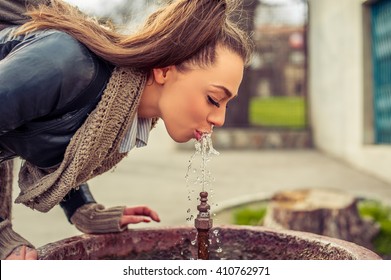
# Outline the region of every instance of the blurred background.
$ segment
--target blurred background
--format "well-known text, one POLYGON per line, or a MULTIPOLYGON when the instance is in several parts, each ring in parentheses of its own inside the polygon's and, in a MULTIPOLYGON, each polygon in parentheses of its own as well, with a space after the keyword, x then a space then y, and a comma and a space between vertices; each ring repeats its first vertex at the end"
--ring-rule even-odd
MULTIPOLYGON (((326 188, 346 192, 355 196, 376 200, 383 206, 375 210, 382 213, 386 247, 391 250, 391 127, 391 0, 242 0, 242 10, 238 15, 238 20, 253 38, 256 50, 250 64, 246 69, 238 98, 229 105, 224 128, 214 129, 213 144, 221 154, 211 160, 210 169, 215 179, 212 200, 212 211, 258 199, 267 199, 277 191, 301 188, 326 188)), ((158 226, 189 225, 187 209, 195 209, 189 204, 188 197, 199 191, 189 190, 184 178, 188 168, 190 158, 194 151, 194 143, 176 144, 165 133, 164 124, 161 120, 151 134, 148 147, 134 151, 114 171, 99 177, 90 182, 96 200, 106 205, 147 204, 161 213, 162 223, 158 226)), ((146 16, 159 6, 159 1, 147 0, 67 0, 87 13, 122 26, 125 32, 129 32, 143 22, 146 16)), ((37 213, 18 205, 14 209, 15 229, 37 246, 80 233, 68 224, 60 209, 54 209, 48 214, 37 213)))

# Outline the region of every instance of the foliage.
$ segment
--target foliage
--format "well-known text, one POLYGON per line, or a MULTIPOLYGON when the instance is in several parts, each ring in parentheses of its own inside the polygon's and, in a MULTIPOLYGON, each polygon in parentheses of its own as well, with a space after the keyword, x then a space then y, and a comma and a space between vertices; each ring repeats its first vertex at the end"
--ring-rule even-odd
POLYGON ((269 127, 294 128, 296 129, 305 128, 306 124, 305 117, 305 99, 302 97, 284 97, 253 98, 252 98, 250 102, 249 112, 250 116, 249 118, 252 125, 259 125, 269 127))
POLYGON ((380 231, 373 241, 374 248, 377 253, 383 256, 391 256, 391 207, 382 205, 380 202, 371 200, 362 200, 358 206, 360 215, 363 217, 372 219, 377 222, 380 226, 380 231))
POLYGON ((244 206, 237 209, 233 211, 233 223, 239 225, 253 225, 251 226, 259 225, 261 224, 266 213, 266 206, 262 206, 257 208, 247 207, 244 206))

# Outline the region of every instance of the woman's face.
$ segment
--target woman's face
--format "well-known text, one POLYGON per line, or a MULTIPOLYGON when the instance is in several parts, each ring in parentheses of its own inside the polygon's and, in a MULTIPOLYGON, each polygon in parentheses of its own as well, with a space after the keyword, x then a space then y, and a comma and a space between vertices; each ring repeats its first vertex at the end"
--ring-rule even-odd
POLYGON ((161 85, 161 92, 158 104, 160 115, 164 122, 168 133, 175 142, 186 142, 193 138, 199 139, 202 133, 211 132, 212 126, 220 126, 224 125, 227 104, 231 99, 237 96, 239 86, 243 76, 244 63, 240 56, 224 48, 218 47, 216 60, 214 65, 206 68, 201 68, 193 65, 191 69, 180 73, 176 67, 169 67, 162 69, 158 72, 154 71, 154 75, 161 75, 159 81, 164 81, 161 85))

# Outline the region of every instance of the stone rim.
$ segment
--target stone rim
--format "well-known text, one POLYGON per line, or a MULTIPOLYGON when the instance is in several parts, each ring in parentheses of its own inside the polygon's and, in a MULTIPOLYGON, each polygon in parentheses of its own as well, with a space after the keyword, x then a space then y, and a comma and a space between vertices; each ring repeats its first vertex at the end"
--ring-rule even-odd
MULTIPOLYGON (((68 238, 44 245, 38 249, 39 259, 44 260, 73 259, 110 259, 109 256, 119 259, 131 253, 135 256, 142 254, 146 255, 150 252, 167 251, 181 243, 185 243, 195 239, 196 231, 194 227, 187 227, 173 227, 130 229, 120 233, 95 235, 91 234, 85 234, 68 238)), ((322 259, 312 253, 307 256, 300 258, 303 248, 311 248, 311 244, 315 251, 320 247, 327 255, 327 250, 340 252, 338 259, 371 260, 381 260, 380 256, 370 250, 356 244, 346 241, 310 233, 288 230, 277 230, 259 226, 219 226, 210 230, 218 229, 225 238, 230 238, 230 245, 237 246, 236 251, 244 245, 237 242, 242 238, 248 238, 245 243, 254 246, 248 250, 257 249, 257 242, 261 245, 262 240, 276 240, 278 244, 284 244, 282 250, 287 250, 291 251, 288 256, 295 256, 295 258, 285 258, 281 255, 270 259, 322 259)), ((191 247, 189 254, 196 255, 196 249, 194 246, 194 251, 191 247)), ((244 252, 248 248, 244 248, 244 252)), ((266 246, 269 244, 262 244, 266 246)))

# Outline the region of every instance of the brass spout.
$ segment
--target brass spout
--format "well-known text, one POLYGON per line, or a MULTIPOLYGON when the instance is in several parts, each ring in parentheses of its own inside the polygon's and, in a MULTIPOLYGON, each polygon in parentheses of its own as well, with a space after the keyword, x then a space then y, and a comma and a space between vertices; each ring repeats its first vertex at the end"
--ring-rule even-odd
POLYGON ((209 231, 212 227, 213 221, 210 217, 210 206, 207 202, 208 192, 200 192, 200 204, 196 207, 199 212, 195 220, 195 226, 198 233, 197 237, 198 247, 198 259, 202 259, 205 260, 209 259, 209 231))

